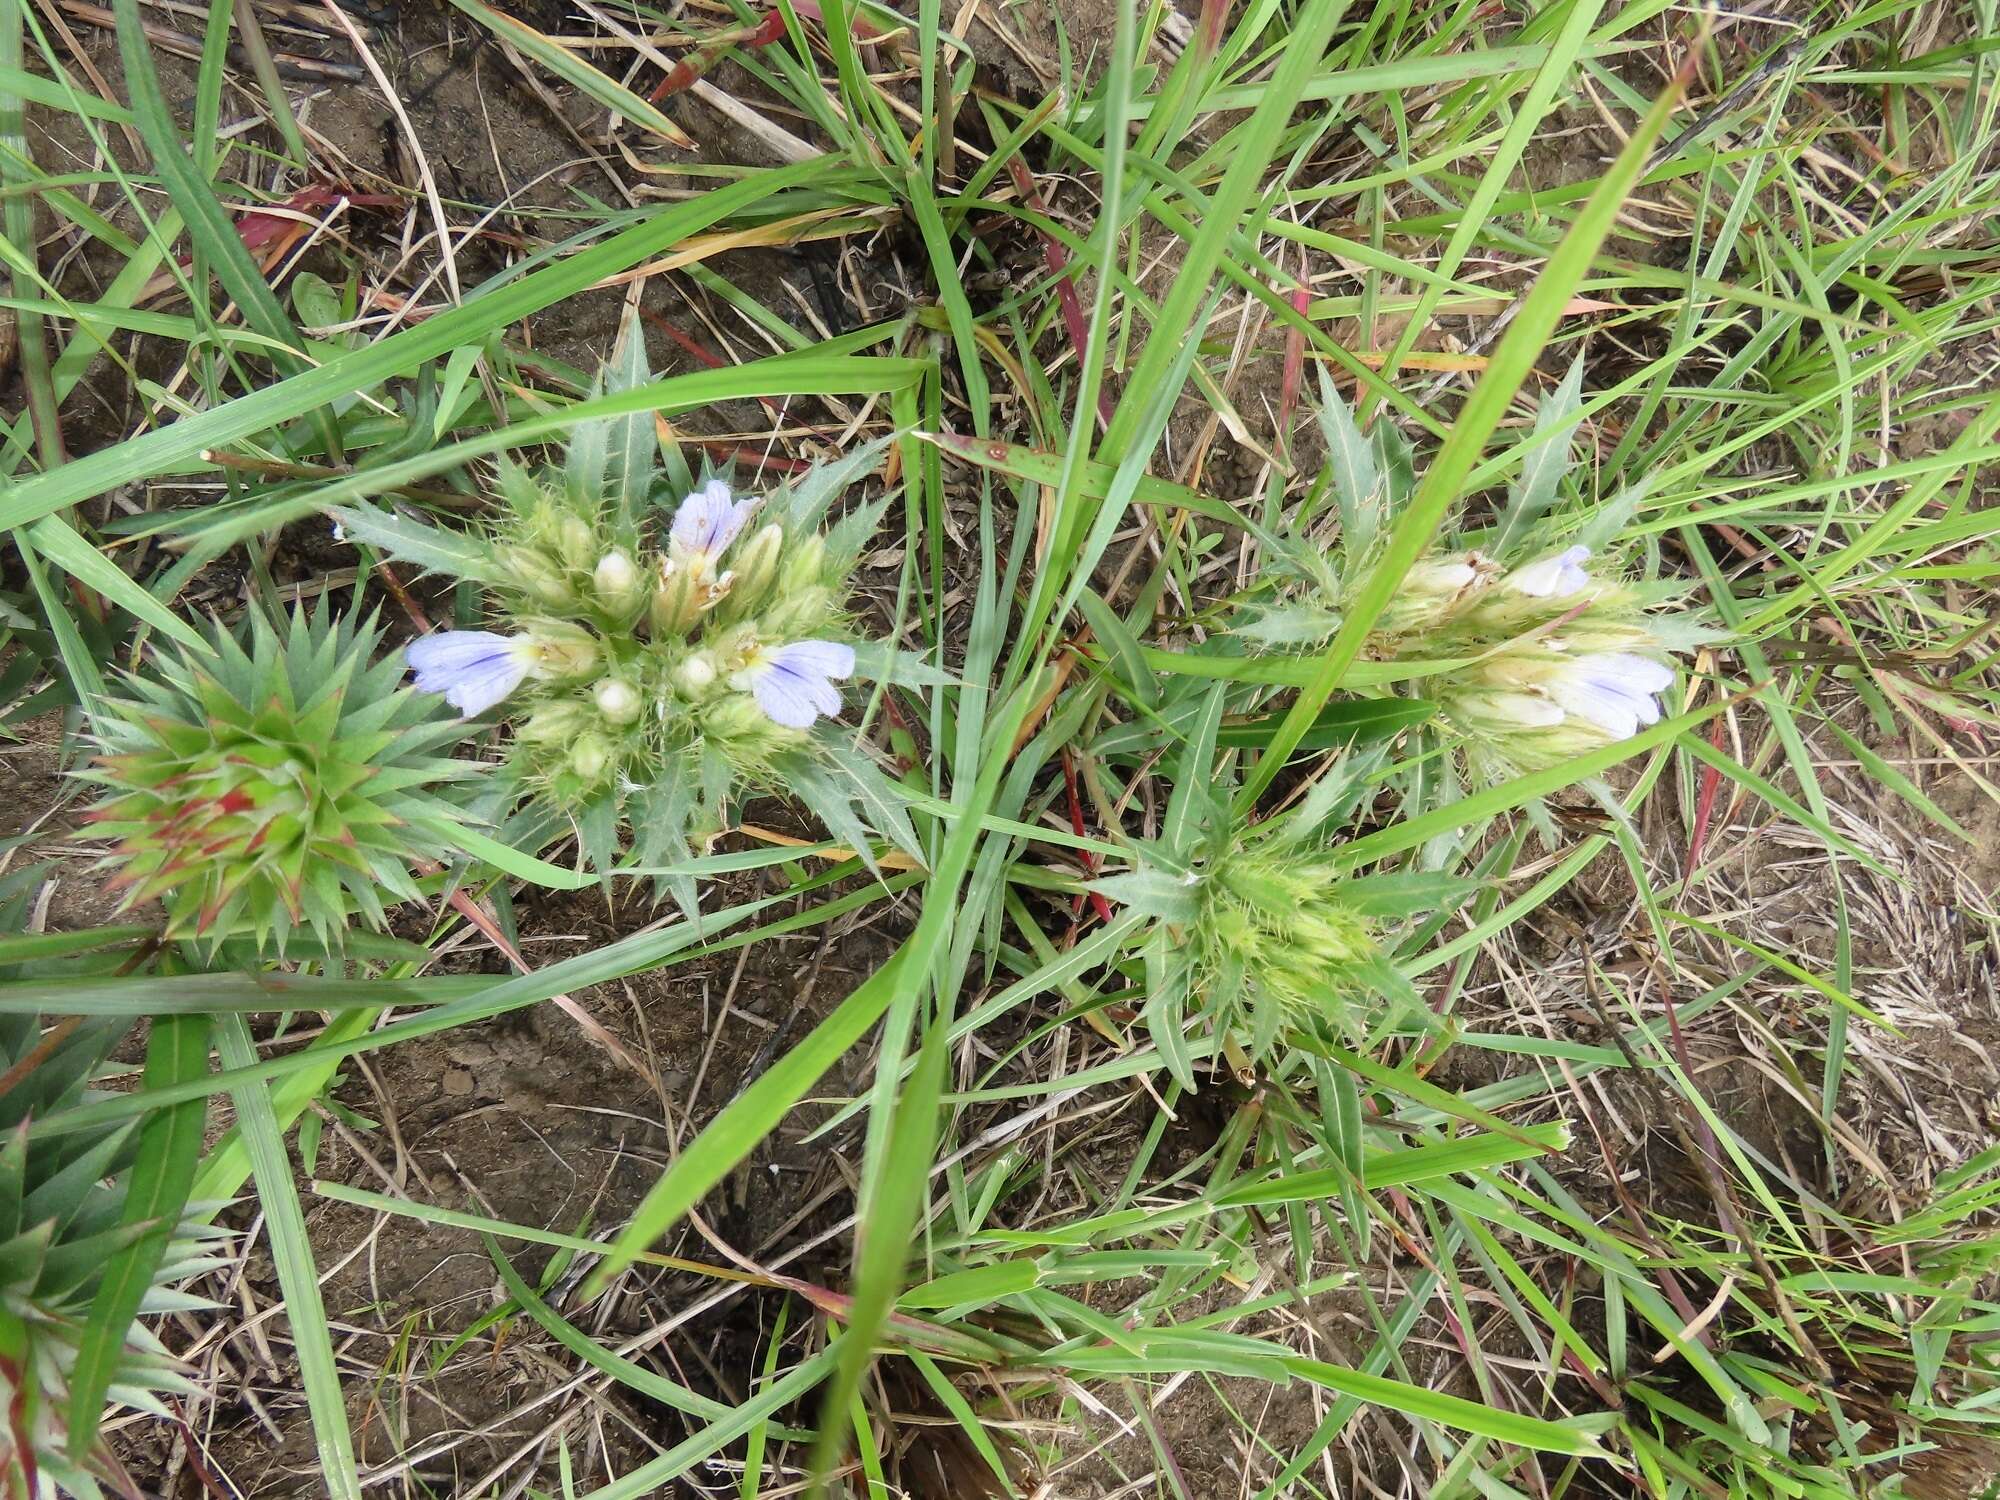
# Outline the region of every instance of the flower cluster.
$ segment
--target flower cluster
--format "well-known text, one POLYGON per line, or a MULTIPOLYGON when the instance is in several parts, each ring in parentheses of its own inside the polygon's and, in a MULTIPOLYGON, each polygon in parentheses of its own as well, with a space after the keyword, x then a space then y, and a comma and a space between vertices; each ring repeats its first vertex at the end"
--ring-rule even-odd
POLYGON ((1660 697, 1675 681, 1669 653, 1692 639, 1683 622, 1647 614, 1640 590, 1590 571, 1591 548, 1575 544, 1508 569, 1472 550, 1439 554, 1415 567, 1369 643, 1376 658, 1402 662, 1449 661, 1450 667, 1415 683, 1418 689, 1438 701, 1447 720, 1466 737, 1472 757, 1499 772, 1532 770, 1632 736, 1661 719, 1660 697))
POLYGON ((518 534, 499 548, 499 559, 518 597, 517 630, 444 631, 415 641, 406 653, 419 689, 440 694, 463 715, 474 716, 516 697, 524 706, 515 741, 533 773, 570 801, 634 771, 636 763, 696 739, 717 743, 740 766, 764 764, 842 706, 837 684, 856 669, 853 646, 822 637, 838 626, 836 591, 842 580, 829 574, 827 549, 817 534, 793 539, 779 521, 752 530, 759 501, 735 498, 723 480, 711 479, 678 503, 661 553, 648 557, 548 494, 518 534))
MULTIPOLYGON (((1638 502, 1630 490, 1580 507, 1565 521, 1553 513, 1569 463, 1569 441, 1579 422, 1581 365, 1540 406, 1529 451, 1504 503, 1484 530, 1460 530, 1400 576, 1385 608, 1374 618, 1363 649, 1395 691, 1435 703, 1475 776, 1492 782, 1552 766, 1635 735, 1663 716, 1662 698, 1676 678, 1671 658, 1713 635, 1693 614, 1659 609, 1677 591, 1673 585, 1635 583, 1616 559, 1618 535, 1638 502)), ((1366 437, 1329 385, 1320 414, 1330 454, 1327 489, 1333 508, 1307 506, 1267 536, 1263 586, 1239 606, 1231 630, 1252 647, 1311 650, 1337 632, 1353 599, 1376 583, 1394 521, 1413 498, 1417 483, 1411 451, 1392 423, 1380 420, 1366 437)))
MULTIPOLYGON (((497 466, 496 507, 472 529, 458 532, 367 503, 333 508, 331 518, 346 536, 487 592, 486 628, 442 631, 420 638, 405 653, 416 684, 469 719, 495 712, 505 730, 502 766, 489 783, 490 811, 503 842, 536 849, 573 834, 585 863, 603 874, 647 872, 690 911, 698 905, 688 854, 728 825, 743 790, 795 794, 834 835, 869 860, 878 834, 913 852, 917 843, 900 795, 856 736, 834 730, 843 682, 856 675, 923 674, 884 643, 857 651, 845 609, 854 570, 890 499, 865 500, 829 522, 834 503, 880 465, 888 440, 863 444, 751 499, 734 493, 724 477, 672 480, 649 411, 575 423, 561 464, 534 471, 506 459, 497 466)), ((638 390, 650 380, 641 339, 631 324, 596 388, 609 394, 638 390)))
MULTIPOLYGON (((687 856, 728 824, 743 790, 795 794, 838 838, 869 860, 878 834, 914 853, 918 845, 901 797, 857 736, 835 730, 843 682, 856 675, 932 680, 883 642, 857 650, 845 610, 855 566, 891 499, 885 494, 828 519, 834 503, 880 465, 889 440, 862 444, 754 498, 737 495, 723 476, 671 478, 649 410, 575 423, 561 464, 536 470, 502 459, 493 509, 468 531, 447 530, 403 512, 363 503, 332 508, 331 519, 347 537, 487 592, 486 628, 437 631, 411 644, 404 656, 418 689, 440 697, 466 719, 496 713, 504 730, 502 763, 482 803, 506 844, 535 849, 574 835, 584 863, 604 874, 646 872, 691 911, 697 895, 687 856)), ((637 390, 649 381, 642 340, 631 325, 596 388, 611 394, 637 390)))

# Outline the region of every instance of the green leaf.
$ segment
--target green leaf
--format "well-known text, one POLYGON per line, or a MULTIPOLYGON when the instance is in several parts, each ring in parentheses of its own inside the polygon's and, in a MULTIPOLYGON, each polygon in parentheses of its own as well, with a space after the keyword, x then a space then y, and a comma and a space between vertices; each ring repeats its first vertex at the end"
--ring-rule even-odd
POLYGON ((597 883, 597 877, 588 873, 567 870, 519 850, 481 833, 460 822, 442 817, 415 815, 409 819, 412 826, 431 833, 459 850, 516 878, 550 889, 575 890, 597 883))
POLYGON ((884 966, 855 988, 814 1030, 750 1084, 705 1127, 650 1190, 584 1288, 587 1295, 595 1295, 642 1250, 652 1245, 763 1140, 806 1092, 885 1012, 910 949, 907 942, 884 966))
MULTIPOLYGON (((1566 1122, 1527 1127, 1505 1135, 1480 1133, 1443 1143, 1380 1152, 1364 1157, 1362 1186, 1369 1191, 1493 1167, 1567 1149, 1570 1137, 1566 1122)), ((1336 1194, 1349 1179, 1345 1168, 1295 1173, 1272 1180, 1253 1182, 1223 1191, 1216 1202, 1231 1207, 1312 1201, 1336 1194)))
POLYGON ((929 1168, 936 1154, 941 1098, 946 1068, 952 1052, 949 1042, 951 1007, 949 993, 932 997, 926 984, 906 992, 912 1010, 920 1013, 932 1001, 914 1069, 887 1123, 872 1183, 864 1179, 858 1215, 869 1231, 860 1238, 848 1324, 850 1339, 829 1385, 813 1450, 811 1472, 815 1479, 830 1472, 840 1439, 839 1415, 848 1401, 857 1401, 876 1340, 894 1305, 913 1254, 913 1236, 929 1197, 929 1168))
POLYGON ((1126 688, 1133 701, 1147 708, 1157 708, 1161 700, 1161 690, 1157 679, 1146 665, 1139 642, 1125 622, 1095 591, 1086 588, 1080 593, 1078 602, 1096 637, 1106 648, 1119 680, 1126 688))
POLYGON ((432 425, 433 440, 441 439, 456 419, 461 397, 479 360, 485 351, 480 343, 468 343, 450 351, 439 385, 436 410, 432 425))
POLYGON ((1610 1429, 1619 1419, 1614 1411, 1565 1422, 1554 1422, 1518 1414, 1384 1377, 1319 1361, 1289 1355, 1281 1361, 1288 1372, 1323 1388, 1414 1417, 1526 1449, 1584 1457, 1604 1456, 1594 1434, 1610 1429))
POLYGON ((1184 1091, 1196 1092, 1193 1062, 1185 1035, 1188 982, 1186 967, 1175 961, 1166 927, 1157 927, 1145 944, 1144 959, 1148 993, 1141 1015, 1169 1073, 1184 1091))
POLYGON ((1366 557, 1381 526, 1388 508, 1373 448, 1359 430, 1351 410, 1335 388, 1328 368, 1323 364, 1318 367, 1321 395, 1318 417, 1327 449, 1332 484, 1341 525, 1341 545, 1348 558, 1357 565, 1366 557))
MULTIPOLYGON (((645 515, 653 479, 658 468, 659 446, 653 413, 641 411, 607 421, 605 440, 606 462, 602 487, 611 500, 613 513, 627 526, 635 526, 645 515)), ((653 380, 646 355, 644 334, 635 314, 628 312, 612 366, 606 370, 606 391, 637 390, 653 380)))
MULTIPOLYGON (((1429 701, 1396 697, 1342 699, 1328 704, 1296 744, 1298 750, 1319 751, 1388 738, 1430 720, 1437 708, 1429 701)), ((1216 739, 1219 746, 1259 748, 1270 745, 1281 725, 1283 715, 1273 714, 1221 726, 1216 739)))
POLYGON ((668 1407, 713 1421, 727 1417, 732 1409, 614 1354, 572 1325, 546 1304, 519 1274, 491 1234, 484 1234, 481 1239, 511 1298, 565 1348, 618 1383, 668 1407))
POLYGON ((665 1492, 669 1482, 765 1422, 774 1413, 798 1402, 831 1372, 839 1358, 847 1336, 842 1335, 810 1359, 765 1385, 761 1392, 731 1410, 728 1416, 707 1426, 655 1458, 606 1485, 586 1493, 582 1500, 653 1500, 665 1492))
POLYGON ((1570 464, 1570 441, 1579 423, 1580 391, 1584 362, 1579 354, 1559 388, 1541 403, 1522 469, 1510 490, 1509 499, 1490 549, 1493 556, 1505 560, 1517 546, 1527 541, 1535 524, 1557 496, 1559 480, 1570 464))
POLYGON ((904 1309, 934 1310, 963 1305, 983 1306, 1000 1298, 1032 1290, 1039 1284, 1041 1275, 1035 1260, 1013 1259, 950 1273, 909 1289, 896 1302, 904 1309))
POLYGON ((366 504, 327 507, 327 514, 337 523, 348 540, 372 545, 431 574, 490 583, 499 581, 502 575, 489 547, 473 537, 458 534, 399 513, 366 504))
POLYGON ((1199 915, 1200 901, 1197 884, 1164 869, 1140 868, 1095 879, 1087 883, 1086 889, 1103 894, 1111 900, 1153 919, 1175 923, 1190 923, 1199 915))
POLYGON ((82 537, 64 519, 52 515, 41 518, 28 529, 43 557, 113 604, 204 656, 211 654, 210 643, 82 537))

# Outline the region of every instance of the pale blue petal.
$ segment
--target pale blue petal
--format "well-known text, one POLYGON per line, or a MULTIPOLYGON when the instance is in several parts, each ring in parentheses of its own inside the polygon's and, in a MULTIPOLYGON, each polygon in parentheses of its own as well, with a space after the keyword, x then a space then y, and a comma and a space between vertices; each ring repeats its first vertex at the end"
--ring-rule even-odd
POLYGON ((1573 672, 1555 678, 1548 683, 1549 693, 1564 710, 1594 725, 1616 741, 1628 738, 1637 732, 1639 725, 1638 703, 1614 682, 1608 682, 1586 672, 1573 672))
POLYGON ((1671 686, 1675 678, 1672 669, 1654 660, 1631 653, 1611 652, 1590 659, 1602 664, 1607 672, 1639 693, 1659 693, 1671 686))
POLYGON ((507 659, 496 659, 465 672, 444 692, 445 700, 467 717, 477 716, 506 698, 520 682, 525 674, 525 667, 507 659))
POLYGON ((725 551, 748 522, 755 508, 755 501, 735 502, 726 484, 719 480, 711 480, 700 489, 687 496, 677 508, 671 528, 671 540, 682 552, 715 558, 725 551))
POLYGON ((838 715, 842 701, 832 679, 851 676, 856 660, 852 648, 841 643, 812 640, 784 644, 770 650, 751 671, 752 692, 762 711, 777 724, 799 729, 809 728, 818 717, 838 715))
POLYGON ((768 665, 753 675, 752 692, 759 707, 775 724, 796 729, 809 729, 819 714, 805 680, 792 673, 768 665))
POLYGON ((411 668, 420 674, 435 671, 452 672, 499 653, 511 652, 512 644, 507 637, 489 631, 445 631, 427 635, 411 643, 406 649, 406 657, 411 668))
POLYGON ((771 661, 802 675, 824 678, 843 679, 853 675, 856 660, 853 648, 847 644, 817 640, 807 640, 784 644, 774 649, 768 657, 771 661))
POLYGON ((415 675, 418 690, 443 694, 447 702, 468 717, 485 711, 511 693, 527 673, 529 662, 517 641, 487 631, 439 632, 409 644, 405 656, 415 675))

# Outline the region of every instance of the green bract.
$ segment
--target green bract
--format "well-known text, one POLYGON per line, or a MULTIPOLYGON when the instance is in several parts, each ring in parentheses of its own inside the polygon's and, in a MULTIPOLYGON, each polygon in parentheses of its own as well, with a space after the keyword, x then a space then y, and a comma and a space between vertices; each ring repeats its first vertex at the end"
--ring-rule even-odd
POLYGON ((149 672, 125 679, 130 696, 103 704, 95 725, 102 753, 82 776, 110 791, 87 815, 90 835, 116 841, 103 862, 125 908, 157 900, 165 911, 167 936, 249 937, 282 951, 291 933, 307 928, 324 946, 338 946, 352 918, 381 930, 389 903, 418 899, 409 860, 446 853, 453 810, 430 789, 445 781, 478 774, 476 766, 431 753, 459 736, 433 699, 406 689, 398 660, 375 660, 380 634, 374 620, 334 619, 323 602, 311 615, 296 611, 282 630, 253 607, 237 631, 211 625, 212 656, 162 648, 149 672))
MULTIPOLYGON (((127 1266, 126 1250, 157 1227, 147 1220, 124 1222, 137 1139, 130 1124, 40 1140, 28 1137, 27 1122, 105 1097, 91 1085, 130 1026, 123 1018, 85 1018, 44 1031, 37 1015, 0 1016, 0 1075, 15 1081, 0 1101, 0 1329, 0 1410, 8 1411, 8 1432, 0 1437, 0 1487, 11 1496, 97 1495, 89 1454, 70 1453, 70 1392, 83 1348, 101 1337, 90 1316, 108 1265, 127 1266)), ((140 1322, 127 1322, 109 1365, 83 1382, 108 1402, 170 1417, 155 1392, 195 1392, 161 1344, 140 1322)), ((221 1264, 204 1253, 204 1239, 219 1233, 178 1223, 138 1297, 138 1312, 167 1312, 209 1305, 167 1288, 221 1264)))

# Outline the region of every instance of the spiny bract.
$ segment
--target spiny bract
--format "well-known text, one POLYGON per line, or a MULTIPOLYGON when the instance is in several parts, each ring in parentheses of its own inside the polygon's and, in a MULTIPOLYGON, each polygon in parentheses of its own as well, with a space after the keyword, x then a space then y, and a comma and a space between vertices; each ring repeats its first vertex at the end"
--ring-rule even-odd
POLYGON ((254 607, 237 631, 211 626, 212 657, 165 649, 150 673, 125 679, 131 696, 103 704, 95 729, 103 754, 81 775, 111 792, 88 813, 90 835, 117 841, 104 860, 125 908, 156 900, 165 906, 167 936, 252 936, 283 951, 289 935, 303 927, 334 948, 356 915, 378 930, 386 926, 385 904, 419 898, 409 867, 412 855, 439 855, 449 846, 453 810, 429 788, 477 772, 475 765, 430 754, 461 735, 434 698, 408 690, 397 658, 375 659, 380 633, 374 620, 334 619, 323 602, 311 615, 295 611, 283 634, 254 607))
MULTIPOLYGON (((88 1087, 130 1025, 124 1018, 87 1020, 70 1031, 44 1034, 38 1016, 0 1016, 0 1074, 31 1061, 34 1073, 0 1099, 0 1128, 8 1133, 0 1154, 0 1173, 9 1183, 0 1238, 0 1398, 10 1418, 0 1438, 0 1482, 9 1496, 94 1495, 99 1492, 87 1469, 67 1452, 73 1379, 104 1269, 115 1255, 155 1226, 121 1222, 136 1138, 126 1127, 40 1140, 26 1133, 27 1116, 52 1114, 103 1096, 88 1087), (52 1040, 56 1044, 37 1062, 28 1054, 52 1040)), ((168 1416, 155 1392, 191 1392, 176 1363, 142 1323, 129 1324, 98 1400, 168 1416)), ((204 1257, 198 1231, 186 1225, 176 1232, 138 1307, 142 1315, 208 1305, 168 1288, 218 1263, 204 1257)))

